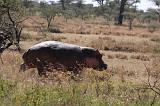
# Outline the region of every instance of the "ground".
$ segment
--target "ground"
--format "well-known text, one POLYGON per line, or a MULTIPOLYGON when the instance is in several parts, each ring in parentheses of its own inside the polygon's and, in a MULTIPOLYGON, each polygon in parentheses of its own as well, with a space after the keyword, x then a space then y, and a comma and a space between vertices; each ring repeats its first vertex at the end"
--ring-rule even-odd
MULTIPOLYGON (((62 84, 62 86, 69 86, 70 89, 75 87, 70 85, 72 80, 66 72, 60 72, 48 73, 52 75, 48 79, 39 77, 36 69, 31 69, 26 72, 19 72, 19 65, 23 62, 21 57, 24 51, 35 44, 43 41, 50 40, 56 40, 64 42, 71 43, 83 46, 93 47, 99 49, 103 55, 103 59, 108 65, 108 69, 102 72, 100 72, 90 69, 85 69, 82 75, 83 78, 82 81, 73 83, 79 84, 79 90, 91 89, 91 93, 87 93, 87 96, 93 93, 98 96, 100 102, 103 102, 103 98, 103 93, 98 94, 97 90, 104 91, 101 89, 104 87, 103 83, 107 83, 107 89, 111 89, 108 87, 113 87, 116 92, 117 87, 121 87, 121 82, 123 86, 122 89, 121 94, 124 100, 122 100, 115 91, 111 96, 118 96, 109 98, 118 101, 113 105, 130 105, 126 103, 131 103, 132 105, 136 105, 136 103, 126 102, 129 98, 137 100, 141 99, 134 95, 132 95, 130 87, 145 84, 148 78, 147 73, 147 69, 150 68, 153 70, 155 64, 160 64, 155 60, 159 58, 160 44, 160 35, 159 37, 160 30, 156 30, 155 32, 150 33, 146 27, 134 27, 133 30, 129 30, 127 26, 127 21, 124 26, 117 26, 111 23, 111 32, 106 22, 100 18, 92 19, 83 21, 83 22, 79 19, 73 19, 66 22, 64 21, 63 17, 58 17, 52 22, 52 26, 60 29, 63 33, 54 33, 42 31, 46 26, 45 20, 39 17, 35 16, 24 22, 23 24, 24 28, 21 39, 20 45, 22 49, 21 53, 13 51, 13 47, 3 53, 2 58, 5 64, 1 64, 0 71, 1 79, 6 80, 10 82, 16 83, 19 88, 18 89, 22 90, 21 92, 28 87, 35 85, 41 85, 43 90, 44 85, 48 86, 53 85, 57 85, 62 84), (129 90, 131 95, 136 98, 129 97, 125 94, 129 90), (91 88, 87 86, 91 86, 95 87, 95 91, 91 88), (112 86, 108 85, 110 83, 110 79, 112 86), (128 88, 124 91, 126 85, 128 88), (128 98, 124 99, 126 95, 128 98), (99 98, 101 94, 102 98, 99 98), (99 77, 98 82, 96 81, 99 77), (80 89, 82 87, 85 89, 80 89), (98 88, 98 86, 102 88, 98 88)), ((108 100, 107 104, 109 105, 112 100, 108 100)), ((144 99, 143 94, 139 95, 144 99)), ((102 106, 98 101, 97 105, 102 106)), ((145 99, 149 102, 153 100, 145 99)), ((142 102, 138 105, 144 105, 142 102)), ((86 103, 84 105, 92 105, 86 103)), ((63 88, 59 88, 63 91, 63 88)), ((68 93, 70 91, 64 91, 68 93)), ((76 88, 78 85, 75 85, 76 88)), ((74 103, 71 105, 75 105, 74 103)), ((20 101, 18 97, 19 102, 20 101)))

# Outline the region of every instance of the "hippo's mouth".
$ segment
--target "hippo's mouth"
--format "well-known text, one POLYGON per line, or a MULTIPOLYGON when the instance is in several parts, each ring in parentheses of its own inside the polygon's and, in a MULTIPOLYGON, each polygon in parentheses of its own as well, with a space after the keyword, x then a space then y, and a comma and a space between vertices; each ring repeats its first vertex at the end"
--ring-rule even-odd
POLYGON ((99 68, 100 71, 106 70, 107 68, 107 64, 102 64, 99 68))
POLYGON ((106 70, 108 65, 107 64, 103 64, 101 65, 99 66, 101 67, 94 67, 93 69, 97 70, 98 69, 100 71, 106 70))
POLYGON ((24 71, 25 71, 26 67, 24 63, 20 65, 20 67, 19 72, 24 71))
POLYGON ((102 68, 106 70, 108 66, 107 64, 103 64, 102 67, 102 68))

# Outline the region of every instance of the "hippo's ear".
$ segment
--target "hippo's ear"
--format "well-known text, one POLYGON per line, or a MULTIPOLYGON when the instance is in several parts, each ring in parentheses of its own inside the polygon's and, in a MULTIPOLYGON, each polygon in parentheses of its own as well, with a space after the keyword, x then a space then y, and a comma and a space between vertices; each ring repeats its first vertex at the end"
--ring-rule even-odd
POLYGON ((96 53, 95 51, 96 55, 97 55, 101 54, 100 53, 98 49, 96 49, 96 53))
POLYGON ((103 55, 104 56, 103 52, 102 55, 97 48, 96 50, 95 55, 101 57, 101 59, 103 55))
POLYGON ((96 49, 96 53, 99 53, 99 51, 100 50, 96 49))

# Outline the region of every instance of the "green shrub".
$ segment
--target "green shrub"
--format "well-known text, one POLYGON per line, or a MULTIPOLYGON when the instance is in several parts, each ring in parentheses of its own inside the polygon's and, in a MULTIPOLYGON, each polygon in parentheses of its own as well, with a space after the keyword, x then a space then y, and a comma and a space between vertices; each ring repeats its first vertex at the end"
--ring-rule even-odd
POLYGON ((4 80, 0 79, 0 99, 1 99, 8 96, 13 89, 13 85, 8 82, 4 80))
POLYGON ((148 27, 148 31, 152 33, 159 29, 160 25, 159 24, 151 23, 153 24, 149 24, 148 27))
POLYGON ((52 33, 62 33, 59 28, 49 28, 48 31, 52 33))
MULTIPOLYGON (((21 86, 13 86, 5 81, 3 80, 0 81, 1 93, 1 98, 0 100, 1 106, 150 106, 151 103, 154 97, 154 93, 149 89, 143 89, 144 85, 136 85, 133 83, 125 81, 123 82, 120 80, 110 80, 109 76, 107 74, 103 73, 89 73, 89 79, 85 79, 84 81, 80 82, 74 82, 72 81, 65 84, 53 85, 46 85, 48 84, 40 85, 32 85, 28 87, 21 88, 21 86), (17 88, 15 89, 12 88, 17 88)), ((154 105, 157 106, 160 104, 158 96, 157 97, 154 105)))

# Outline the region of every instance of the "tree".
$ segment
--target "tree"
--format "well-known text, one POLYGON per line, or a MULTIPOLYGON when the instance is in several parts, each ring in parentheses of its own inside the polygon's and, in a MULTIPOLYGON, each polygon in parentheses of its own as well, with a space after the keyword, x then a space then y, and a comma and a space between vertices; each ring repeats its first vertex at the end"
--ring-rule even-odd
POLYGON ((66 10, 70 4, 74 2, 75 1, 77 0, 59 0, 60 5, 61 3, 62 10, 66 10))
POLYGON ((59 13, 58 9, 59 11, 58 7, 57 7, 54 5, 49 5, 49 4, 45 2, 41 2, 41 16, 45 19, 47 20, 47 29, 49 29, 51 25, 52 20, 54 20, 54 17, 59 13))
POLYGON ((150 0, 159 8, 157 9, 156 10, 155 8, 154 13, 158 15, 158 18, 160 24, 160 7, 159 9, 160 6, 160 0, 150 0))
POLYGON ((36 1, 28 0, 22 0, 22 5, 26 8, 30 8, 34 6, 34 2, 36 1))
POLYGON ((71 10, 65 10, 61 12, 65 19, 65 22, 69 21, 67 20, 70 19, 74 16, 74 12, 71 10))
POLYGON ((76 0, 78 1, 74 4, 73 8, 75 12, 77 17, 80 16, 83 21, 84 19, 84 15, 85 17, 86 12, 83 2, 85 1, 82 0, 76 0))
POLYGON ((62 10, 63 10, 67 9, 65 7, 65 0, 60 0, 62 6, 62 10))
POLYGON ((125 10, 125 6, 128 5, 130 6, 134 4, 139 2, 139 0, 121 0, 120 2, 120 6, 118 18, 118 25, 122 25, 123 23, 124 14, 125 10))
POLYGON ((74 12, 72 7, 72 3, 77 0, 59 0, 59 2, 57 2, 61 5, 62 9, 61 7, 60 12, 60 13, 64 16, 66 23, 68 19, 71 18, 72 18, 74 12))
POLYGON ((114 20, 116 15, 114 15, 118 13, 116 13, 118 5, 117 4, 117 0, 112 1, 114 0, 104 0, 106 1, 102 0, 96 0, 94 1, 98 1, 97 2, 100 6, 101 7, 97 7, 96 10, 96 14, 99 16, 100 15, 104 17, 104 19, 106 19, 108 27, 109 27, 110 32, 108 33, 111 33, 111 25, 110 27, 111 21, 113 18, 114 20))
POLYGON ((123 21, 124 14, 123 14, 125 10, 125 7, 127 0, 121 0, 120 7, 120 9, 118 19, 118 24, 121 25, 122 25, 123 21))
POLYGON ((128 18, 129 22, 129 30, 132 30, 132 26, 133 22, 137 15, 137 4, 135 4, 139 2, 139 0, 134 0, 136 1, 133 0, 132 2, 128 3, 127 7, 128 6, 129 7, 125 10, 127 11, 124 13, 127 18, 128 18), (133 4, 134 4, 134 5, 133 6, 133 4))
POLYGON ((105 5, 104 4, 104 0, 94 0, 98 2, 97 3, 101 6, 105 5))
POLYGON ((0 18, 1 19, 0 26, 0 54, 2 54, 4 50, 8 48, 12 45, 16 45, 17 49, 20 50, 19 41, 20 43, 20 38, 22 30, 21 24, 25 19, 21 18, 24 16, 24 13, 21 0, 0 0, 0 15, 1 13, 0 18))
POLYGON ((160 7, 160 0, 151 0, 156 6, 160 7))

